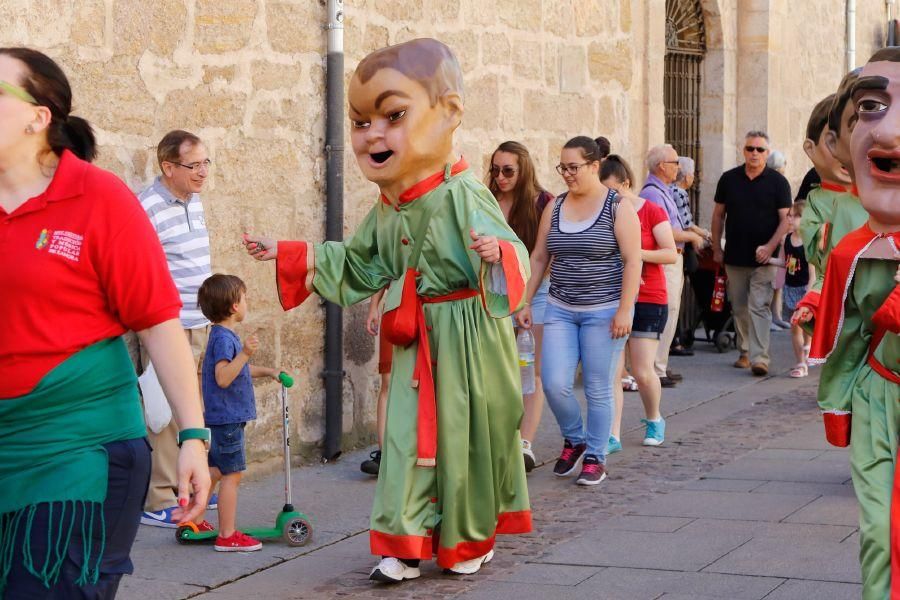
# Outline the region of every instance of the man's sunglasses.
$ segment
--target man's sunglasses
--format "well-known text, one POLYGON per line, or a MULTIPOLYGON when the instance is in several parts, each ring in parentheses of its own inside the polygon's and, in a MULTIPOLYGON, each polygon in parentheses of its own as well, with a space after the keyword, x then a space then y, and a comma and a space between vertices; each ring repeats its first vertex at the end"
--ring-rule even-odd
POLYGON ((509 179, 515 176, 517 172, 516 168, 508 165, 501 168, 495 165, 491 165, 490 170, 491 176, 496 178, 498 175, 502 174, 504 178, 509 179))
POLYGON ((761 154, 766 152, 769 149, 765 147, 753 146, 749 146, 749 145, 744 147, 744 150, 749 153, 756 152, 761 154))

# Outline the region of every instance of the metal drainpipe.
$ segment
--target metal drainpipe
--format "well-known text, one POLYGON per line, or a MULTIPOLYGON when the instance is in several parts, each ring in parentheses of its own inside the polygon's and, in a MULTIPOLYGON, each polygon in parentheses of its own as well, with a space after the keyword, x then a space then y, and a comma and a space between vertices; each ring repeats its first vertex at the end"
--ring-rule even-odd
MULTIPOLYGON (((326 240, 340 242, 343 238, 343 111, 344 107, 343 74, 344 61, 343 56, 343 0, 327 0, 328 21, 327 27, 326 91, 326 240)), ((343 384, 343 342, 342 309, 334 303, 325 302, 325 367, 322 373, 325 390, 325 436, 322 462, 336 459, 341 453, 343 384)))
POLYGON ((849 71, 855 68, 856 58, 856 0, 846 0, 846 67, 845 71, 849 71))
POLYGON ((886 0, 885 4, 886 4, 888 28, 887 32, 886 41, 886 46, 894 46, 897 44, 896 35, 896 22, 893 15, 894 0, 886 0))

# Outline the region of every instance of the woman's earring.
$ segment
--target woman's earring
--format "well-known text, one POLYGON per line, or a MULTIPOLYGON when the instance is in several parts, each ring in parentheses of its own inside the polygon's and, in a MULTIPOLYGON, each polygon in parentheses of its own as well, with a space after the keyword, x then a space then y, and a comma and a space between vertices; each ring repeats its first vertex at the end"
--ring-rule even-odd
POLYGON ((28 124, 25 129, 25 132, 28 134, 33 134, 34 132, 34 128, 32 124, 28 124))

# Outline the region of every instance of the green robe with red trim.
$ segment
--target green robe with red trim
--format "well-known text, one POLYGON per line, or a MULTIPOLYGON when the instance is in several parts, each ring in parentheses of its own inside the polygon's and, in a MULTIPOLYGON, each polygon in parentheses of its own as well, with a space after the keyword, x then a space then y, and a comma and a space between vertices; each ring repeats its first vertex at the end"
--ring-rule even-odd
MULTIPOLYGON (((496 533, 525 533, 531 531, 531 517, 518 429, 523 411, 517 352, 510 314, 522 306, 529 265, 527 250, 506 222, 491 192, 460 162, 453 166, 452 176, 439 173, 403 193, 396 208, 382 197, 349 240, 316 245, 313 287, 318 295, 344 306, 360 302, 389 284, 397 286, 415 242, 414 237, 426 208, 436 202, 418 265, 418 295, 437 298, 460 290, 477 290, 471 298, 424 304, 436 402, 436 466, 417 466, 419 389, 414 377, 419 343, 394 347, 384 443, 371 521, 370 541, 372 554, 414 559, 430 559, 434 554, 442 568, 483 555, 493 548, 496 533), (470 247, 472 226, 481 234, 499 238, 503 258, 497 265, 486 265, 470 247)), ((286 310, 301 303, 308 293, 305 289, 307 243, 280 242, 277 250, 279 296, 286 310)))

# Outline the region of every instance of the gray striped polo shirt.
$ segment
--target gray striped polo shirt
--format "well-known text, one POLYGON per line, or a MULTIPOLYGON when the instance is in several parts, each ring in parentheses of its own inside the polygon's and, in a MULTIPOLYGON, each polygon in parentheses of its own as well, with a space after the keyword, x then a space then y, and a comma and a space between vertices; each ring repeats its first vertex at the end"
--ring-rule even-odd
POLYGON ((165 253, 169 269, 179 292, 182 302, 180 317, 184 329, 194 329, 210 324, 197 305, 197 294, 200 286, 211 274, 210 244, 204 213, 199 194, 194 194, 185 202, 178 200, 158 178, 138 196, 145 211, 156 230, 165 253))

